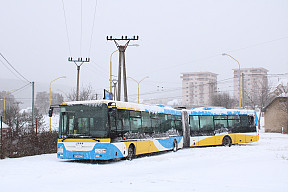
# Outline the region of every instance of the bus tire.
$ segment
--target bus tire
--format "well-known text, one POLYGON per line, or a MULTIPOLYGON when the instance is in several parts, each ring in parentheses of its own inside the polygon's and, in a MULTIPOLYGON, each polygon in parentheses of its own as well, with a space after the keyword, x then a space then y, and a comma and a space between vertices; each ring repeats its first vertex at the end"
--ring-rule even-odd
POLYGON ((178 144, 176 138, 173 142, 173 146, 172 151, 175 152, 178 150, 178 144))
POLYGON ((232 143, 232 138, 231 140, 230 136, 225 136, 222 141, 222 145, 228 147, 228 146, 231 147, 232 143))
POLYGON ((131 160, 130 161, 134 158, 135 158, 135 148, 133 144, 131 144, 128 149, 128 151, 127 160, 131 160))

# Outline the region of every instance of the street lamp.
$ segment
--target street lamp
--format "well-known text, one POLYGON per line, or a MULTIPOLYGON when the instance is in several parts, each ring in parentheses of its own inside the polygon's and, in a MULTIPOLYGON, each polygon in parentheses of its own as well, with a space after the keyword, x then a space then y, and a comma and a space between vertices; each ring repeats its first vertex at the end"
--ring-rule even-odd
MULTIPOLYGON (((61 76, 63 77, 59 77, 51 81, 49 87, 49 105, 51 108, 51 84, 55 81, 61 78, 66 78, 66 76, 61 76)), ((51 118, 53 117, 50 117, 50 133, 51 131, 51 118)))
POLYGON ((129 78, 136 82, 138 85, 138 105, 139 103, 139 91, 140 83, 145 79, 150 77, 147 76, 143 78, 139 81, 139 82, 131 77, 127 77, 129 78))
POLYGON ((230 55, 225 53, 223 53, 222 56, 227 56, 231 58, 238 63, 239 67, 239 108, 241 108, 241 86, 240 81, 241 83, 241 79, 240 74, 241 76, 240 67, 240 63, 234 58, 230 55))
POLYGON ((115 51, 111 53, 110 58, 110 93, 112 93, 112 56, 116 51, 117 53, 118 49, 116 50, 115 51))
MULTIPOLYGON (((112 93, 112 86, 113 88, 112 83, 112 56, 115 52, 120 51, 118 49, 114 51, 113 51, 110 56, 110 93, 112 93)), ((127 45, 130 46, 134 46, 138 47, 140 45, 138 44, 133 44, 131 45, 127 45)))

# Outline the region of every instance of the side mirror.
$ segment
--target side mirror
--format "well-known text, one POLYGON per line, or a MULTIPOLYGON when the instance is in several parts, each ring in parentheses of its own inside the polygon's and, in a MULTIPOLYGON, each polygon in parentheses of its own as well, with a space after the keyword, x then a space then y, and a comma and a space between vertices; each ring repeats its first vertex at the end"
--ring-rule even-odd
POLYGON ((49 109, 49 117, 52 117, 53 113, 53 109, 55 108, 51 107, 49 109))

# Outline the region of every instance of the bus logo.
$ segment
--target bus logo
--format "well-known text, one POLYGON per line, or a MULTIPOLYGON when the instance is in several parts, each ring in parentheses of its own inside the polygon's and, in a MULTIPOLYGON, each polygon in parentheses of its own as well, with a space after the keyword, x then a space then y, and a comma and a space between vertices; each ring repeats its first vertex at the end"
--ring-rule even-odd
POLYGON ((82 142, 77 142, 75 145, 76 148, 82 148, 84 143, 82 142))

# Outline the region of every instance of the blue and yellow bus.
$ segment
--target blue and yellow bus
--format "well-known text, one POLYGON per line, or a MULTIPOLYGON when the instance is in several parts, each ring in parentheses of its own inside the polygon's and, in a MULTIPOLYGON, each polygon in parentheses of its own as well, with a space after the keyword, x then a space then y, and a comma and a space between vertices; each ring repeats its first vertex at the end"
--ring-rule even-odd
POLYGON ((104 100, 102 101, 83 101, 63 103, 60 107, 59 138, 57 145, 57 156, 62 159, 81 159, 106 160, 120 158, 126 158, 131 159, 137 155, 162 151, 171 150, 175 151, 183 146, 182 136, 183 138, 182 128, 181 111, 165 106, 155 106, 143 105, 117 101, 113 102, 104 100))
POLYGON ((205 108, 199 108, 188 110, 189 118, 190 131, 189 135, 190 135, 189 147, 219 145, 230 146, 233 144, 254 142, 259 140, 259 132, 257 128, 258 127, 257 116, 256 112, 254 110, 238 109, 234 109, 203 107, 205 108))
POLYGON ((97 100, 93 101, 79 101, 63 103, 60 106, 59 135, 57 146, 57 157, 63 159, 76 159, 107 160, 121 158, 131 159, 138 155, 170 150, 175 151, 181 148, 186 147, 207 146, 218 145, 231 146, 232 144, 253 142, 259 139, 257 127, 257 119, 255 111, 218 108, 200 108, 188 110, 184 109, 173 109, 172 107, 161 105, 145 105, 118 101, 104 100, 97 100))

